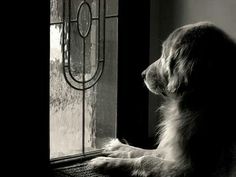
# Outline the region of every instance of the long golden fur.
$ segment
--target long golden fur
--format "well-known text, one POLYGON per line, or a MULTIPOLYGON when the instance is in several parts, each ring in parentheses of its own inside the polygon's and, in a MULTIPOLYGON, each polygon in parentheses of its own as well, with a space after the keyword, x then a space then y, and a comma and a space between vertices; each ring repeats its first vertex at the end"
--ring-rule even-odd
POLYGON ((102 173, 115 174, 145 177, 236 177, 236 125, 234 124, 235 114, 235 108, 234 103, 236 90, 234 90, 235 70, 234 60, 236 60, 236 45, 225 33, 214 25, 208 22, 199 22, 199 23, 187 25, 177 29, 169 35, 163 44, 162 53, 161 57, 147 68, 143 73, 144 81, 150 91, 163 97, 165 101, 160 108, 162 115, 162 120, 159 126, 160 128, 157 148, 152 150, 147 150, 131 146, 122 143, 118 140, 112 140, 105 148, 104 153, 108 157, 99 157, 92 160, 88 165, 102 173))

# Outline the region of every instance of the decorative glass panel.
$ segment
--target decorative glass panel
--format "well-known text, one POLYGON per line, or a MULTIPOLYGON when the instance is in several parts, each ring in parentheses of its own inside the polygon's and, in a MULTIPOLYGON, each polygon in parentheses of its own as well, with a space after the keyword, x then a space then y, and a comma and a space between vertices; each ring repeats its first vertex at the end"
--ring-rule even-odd
POLYGON ((118 45, 118 16, 108 16, 106 13, 113 11, 117 14, 118 8, 118 0, 81 0, 51 0, 51 28, 50 33, 51 37, 50 44, 51 44, 50 51, 50 157, 52 158, 78 154, 85 154, 91 151, 98 150, 109 139, 116 136, 117 98, 118 45))
POLYGON ((63 0, 50 0, 50 22, 53 23, 61 22, 63 17, 63 0))
POLYGON ((106 2, 106 16, 114 16, 118 15, 118 0, 110 0, 112 1, 108 0, 106 2))
POLYGON ((50 28, 50 156, 51 158, 63 156, 77 154, 82 152, 82 144, 81 140, 82 132, 82 114, 81 109, 82 99, 82 93, 75 90, 68 85, 65 80, 63 75, 62 54, 60 40, 62 34, 62 28, 58 25, 52 25, 50 28))

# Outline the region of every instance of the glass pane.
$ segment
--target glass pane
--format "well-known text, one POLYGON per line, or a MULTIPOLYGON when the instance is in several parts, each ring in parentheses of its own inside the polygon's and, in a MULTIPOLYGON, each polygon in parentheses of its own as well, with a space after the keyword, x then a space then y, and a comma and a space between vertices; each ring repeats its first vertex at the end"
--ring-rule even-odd
POLYGON ((62 0, 50 0, 50 22, 53 23, 57 22, 61 22, 63 18, 63 4, 62 0))
POLYGON ((118 15, 118 0, 106 0, 106 16, 117 15, 118 15))
POLYGON ((97 87, 96 85, 91 88, 85 91, 85 151, 89 151, 96 150, 95 139, 96 139, 95 135, 96 131, 96 120, 97 102, 97 87))
POLYGON ((79 31, 83 37, 87 37, 86 36, 90 29, 91 21, 91 16, 90 7, 85 3, 81 5, 80 10, 78 16, 78 23, 79 31))
MULTIPOLYGON (((103 4, 104 0, 87 0, 92 10, 93 17, 98 16, 98 2, 101 2, 101 23, 99 27, 98 20, 94 19, 90 22, 92 24, 87 36, 81 37, 79 34, 77 20, 76 16, 79 5, 84 2, 81 0, 71 0, 72 3, 71 10, 72 17, 74 15, 75 21, 70 23, 70 35, 68 33, 68 23, 66 23, 65 46, 68 47, 68 37, 70 36, 70 58, 72 75, 78 80, 82 82, 83 67, 85 64, 85 80, 89 80, 96 74, 97 68, 102 69, 102 63, 98 64, 99 51, 101 59, 105 59, 104 71, 100 79, 94 86, 84 91, 86 96, 84 100, 85 106, 84 114, 85 116, 85 145, 85 151, 89 151, 101 148, 104 143, 111 138, 116 136, 117 99, 117 84, 118 50, 118 18, 112 18, 106 19, 106 29, 103 29, 103 4), (105 58, 103 54, 103 48, 104 30, 105 30, 105 58), (100 42, 99 39, 99 30, 100 32, 100 42)), ((58 25, 51 25, 50 30, 50 158, 60 157, 70 155, 78 154, 82 153, 82 138, 83 134, 82 130, 83 110, 83 91, 79 91, 71 87, 66 81, 63 74, 62 55, 62 48, 61 44, 62 36, 62 26, 58 25)), ((76 84, 72 79, 68 79, 73 86, 82 88, 82 83, 76 84)), ((81 29, 87 33, 87 21, 83 20, 84 25, 81 29)), ((51 10, 51 13, 58 14, 58 9, 62 15, 62 8, 54 8, 55 12, 51 10)), ((56 7, 57 0, 51 0, 51 6, 56 7)), ((66 19, 68 19, 68 1, 66 1, 66 19)), ((93 82, 87 82, 85 86, 89 85, 93 82)), ((66 76, 69 76, 67 68, 66 76)), ((59 14, 57 19, 61 20, 59 14)), ((65 56, 68 56, 66 51, 65 56)), ((112 2, 106 1, 110 4, 112 2)), ((118 1, 111 1, 116 3, 118 1)))
MULTIPOLYGON (((84 1, 82 0, 71 0, 71 18, 72 20, 76 20, 77 19, 77 15, 80 4, 84 1)), ((92 17, 98 17, 98 10, 99 6, 98 4, 99 0, 87 0, 86 2, 89 4, 92 12, 92 17)))
POLYGON ((94 75, 96 71, 98 63, 98 23, 97 21, 93 21, 92 23, 91 30, 89 34, 85 40, 85 51, 86 49, 85 56, 85 62, 86 66, 85 68, 86 74, 87 74, 85 78, 87 80, 91 79, 94 75))
POLYGON ((107 20, 106 25, 106 35, 105 64, 104 71, 100 79, 95 86, 88 90, 86 90, 86 134, 85 138, 86 146, 86 151, 102 148, 105 143, 111 138, 115 138, 116 134, 117 107, 117 82, 118 50, 118 21, 116 18, 112 19, 112 18, 107 20))
POLYGON ((62 70, 62 55, 60 42, 62 29, 55 25, 50 26, 50 158, 60 157, 62 156, 76 154, 80 153, 82 148, 81 141, 82 131, 81 114, 82 116, 81 107, 81 102, 82 94, 76 90, 72 89, 66 82, 63 75, 62 70))
POLYGON ((92 17, 98 17, 99 9, 99 0, 89 0, 88 2, 90 3, 92 12, 92 17))
POLYGON ((82 81, 83 63, 83 40, 80 36, 78 32, 77 24, 75 23, 71 23, 71 27, 70 42, 70 56, 71 68, 72 74, 77 80, 82 81))
POLYGON ((71 19, 73 20, 77 20, 77 14, 79 7, 83 0, 71 0, 71 19))
POLYGON ((117 107, 117 87, 118 87, 117 83, 118 75, 117 76, 118 67, 117 69, 118 63, 118 20, 115 18, 111 18, 106 20, 106 32, 105 55, 105 63, 104 72, 102 76, 97 85, 97 96, 96 119, 96 144, 95 142, 97 148, 101 148, 104 143, 112 137, 116 137, 116 129, 117 107))

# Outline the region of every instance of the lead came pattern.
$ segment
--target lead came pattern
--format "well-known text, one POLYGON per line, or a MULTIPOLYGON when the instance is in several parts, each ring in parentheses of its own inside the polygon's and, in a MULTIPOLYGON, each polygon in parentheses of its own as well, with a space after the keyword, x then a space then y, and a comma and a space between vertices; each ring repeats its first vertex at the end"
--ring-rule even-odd
POLYGON ((104 67, 105 57, 104 50, 105 44, 105 0, 104 0, 103 5, 104 6, 101 5, 101 1, 99 1, 99 14, 98 18, 92 18, 92 13, 91 8, 89 3, 84 0, 79 6, 77 13, 77 20, 75 21, 71 20, 70 8, 71 4, 69 0, 69 24, 67 25, 65 16, 64 18, 64 35, 65 33, 63 40, 64 40, 63 44, 64 52, 63 63, 64 71, 64 75, 67 82, 70 86, 77 90, 81 90, 83 91, 88 89, 94 86, 98 81, 102 75, 104 67), (70 44, 71 36, 70 38, 71 23, 77 23, 77 26, 78 32, 83 41, 83 45, 82 49, 77 49, 83 51, 83 60, 82 64, 83 64, 82 68, 82 76, 80 76, 81 74, 79 74, 75 75, 71 69, 72 68, 70 58, 71 60, 70 51, 70 45, 66 44, 65 39, 67 36, 66 32, 68 29, 69 33, 69 41, 68 43, 70 44), (96 58, 95 59, 97 63, 96 67, 95 71, 96 70, 94 74, 88 78, 85 75, 85 57, 86 59, 85 53, 86 39, 90 33, 91 31, 92 21, 93 21, 98 19, 98 57, 96 58), (103 7, 103 10, 104 14, 102 14, 100 8, 103 7))

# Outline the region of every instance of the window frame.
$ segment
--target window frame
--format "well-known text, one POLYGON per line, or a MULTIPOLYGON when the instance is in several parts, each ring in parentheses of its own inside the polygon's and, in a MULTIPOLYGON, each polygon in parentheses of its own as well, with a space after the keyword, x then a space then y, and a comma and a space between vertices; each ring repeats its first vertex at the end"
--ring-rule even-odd
MULTIPOLYGON (((62 29, 62 57, 63 73, 66 83, 70 85, 73 89, 77 90, 82 91, 83 99, 83 103, 82 105, 85 105, 85 91, 90 88, 94 86, 99 80, 103 72, 105 59, 105 42, 106 44, 105 38, 106 32, 105 28, 106 24, 106 19, 118 18, 118 11, 116 15, 112 14, 106 14, 107 11, 106 6, 106 0, 98 0, 97 2, 99 7, 103 6, 101 13, 99 8, 98 11, 97 17, 92 17, 92 13, 91 8, 87 1, 84 0, 79 4, 76 19, 76 21, 72 19, 71 10, 71 6, 72 0, 61 0, 62 5, 62 19, 58 21, 54 22, 50 22, 49 26, 56 25, 61 25, 62 29), (87 81, 84 82, 78 81, 81 86, 77 87, 70 83, 68 77, 65 73, 65 67, 70 68, 70 64, 65 64, 70 62, 69 60, 66 62, 66 57, 71 58, 65 54, 65 31, 67 27, 69 31, 69 37, 70 35, 70 28, 71 23, 77 22, 78 24, 79 19, 79 15, 81 11, 83 5, 85 5, 89 8, 90 18, 90 25, 88 30, 84 36, 78 26, 78 32, 83 41, 85 46, 85 39, 91 30, 92 20, 98 20, 98 36, 99 34, 98 42, 99 40, 98 49, 99 53, 101 53, 101 59, 99 54, 98 57, 98 65, 102 64, 102 71, 98 74, 100 74, 95 80, 95 82, 88 86, 85 85, 87 81), (100 44, 100 27, 103 26, 103 37, 102 44, 100 44), (69 23, 68 27, 65 26, 65 22, 69 23), (103 47, 101 52, 99 46, 102 45, 103 47)), ((85 151, 85 127, 84 123, 85 121, 84 106, 83 106, 82 125, 83 128, 82 133, 82 151, 81 153, 52 158, 50 160, 51 165, 77 160, 81 161, 82 160, 90 158, 92 156, 96 156, 101 153, 102 149, 98 149, 90 151, 85 151)), ((71 76, 73 81, 74 79, 69 68, 69 76, 71 76)), ((68 49, 69 53, 70 53, 70 41, 68 49)), ((83 55, 83 60, 85 60, 85 51, 83 55)), ((93 78, 88 80, 93 82, 93 78)), ((84 74, 84 68, 83 70, 83 76, 84 74)), ((82 80, 85 80, 84 76, 82 80)), ((69 39, 70 40, 70 36, 69 39)))
MULTIPOLYGON (((132 145, 145 148, 150 145, 148 133, 148 98, 149 92, 144 86, 141 73, 149 64, 149 51, 150 17, 150 0, 145 1, 141 3, 136 3, 134 7, 133 2, 119 0, 118 7, 119 20, 118 31, 118 82, 117 113, 117 139, 126 139, 132 145), (132 77, 132 80, 128 79, 132 77)), ((50 167, 55 168, 63 166, 67 166, 75 163, 79 163, 91 159, 100 155, 102 150, 95 151, 84 154, 79 154, 66 156, 50 159, 50 167)))

